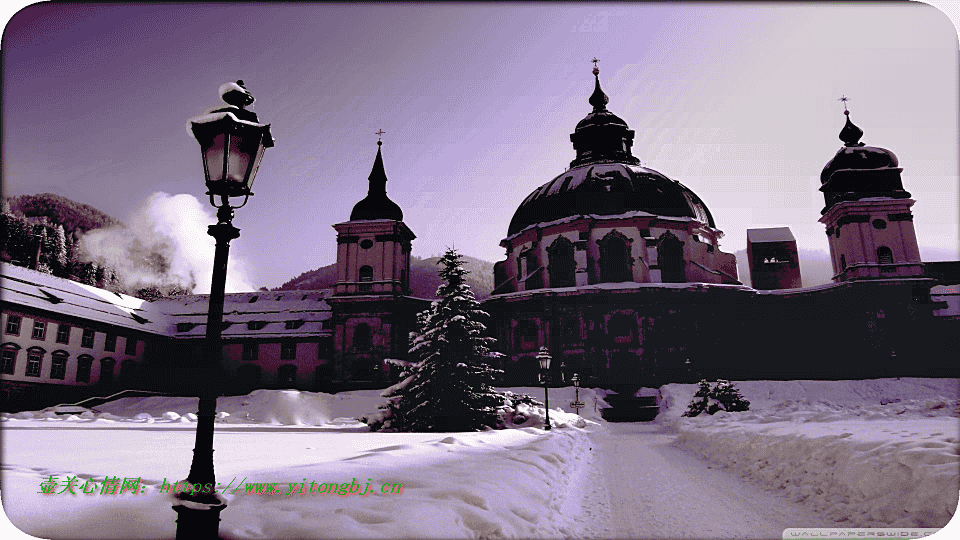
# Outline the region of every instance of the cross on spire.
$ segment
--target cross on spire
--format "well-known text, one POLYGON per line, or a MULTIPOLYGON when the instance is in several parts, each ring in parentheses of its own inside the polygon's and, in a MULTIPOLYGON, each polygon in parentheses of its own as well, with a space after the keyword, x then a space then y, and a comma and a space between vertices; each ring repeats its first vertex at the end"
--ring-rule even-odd
POLYGON ((590 61, 595 64, 594 65, 593 72, 595 75, 599 73, 599 68, 598 70, 597 63, 600 61, 595 57, 590 61))
POLYGON ((849 114, 846 103, 850 98, 849 98, 844 95, 843 95, 837 100, 843 102, 845 113, 845 114, 849 114))
POLYGON ((379 143, 382 138, 382 135, 386 132, 381 129, 374 133, 378 135, 378 141, 379 143))

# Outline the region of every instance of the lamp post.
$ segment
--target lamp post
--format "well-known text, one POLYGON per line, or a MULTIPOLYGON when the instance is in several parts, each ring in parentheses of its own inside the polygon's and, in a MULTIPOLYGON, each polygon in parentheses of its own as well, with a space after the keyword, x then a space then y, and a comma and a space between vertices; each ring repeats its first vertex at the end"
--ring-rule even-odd
POLYGON ((187 481, 190 486, 175 494, 177 501, 173 507, 177 514, 177 540, 218 538, 220 513, 226 506, 225 500, 217 493, 213 459, 213 440, 217 398, 220 394, 220 375, 222 348, 222 324, 229 241, 239 237, 239 229, 232 225, 233 209, 245 206, 265 148, 275 146, 268 125, 259 124, 256 113, 243 109, 255 100, 239 81, 220 85, 219 94, 226 105, 212 109, 188 122, 188 131, 200 143, 207 189, 211 204, 218 208, 216 224, 208 227, 208 233, 216 242, 204 351, 200 363, 198 420, 193 458, 187 481), (244 202, 238 206, 230 205, 230 197, 242 197, 244 202))
POLYGON ((541 369, 541 376, 545 392, 545 408, 546 412, 545 417, 545 430, 550 430, 551 428, 549 417, 549 401, 548 388, 550 371, 549 371, 552 358, 548 351, 547 346, 542 346, 537 356, 541 369))

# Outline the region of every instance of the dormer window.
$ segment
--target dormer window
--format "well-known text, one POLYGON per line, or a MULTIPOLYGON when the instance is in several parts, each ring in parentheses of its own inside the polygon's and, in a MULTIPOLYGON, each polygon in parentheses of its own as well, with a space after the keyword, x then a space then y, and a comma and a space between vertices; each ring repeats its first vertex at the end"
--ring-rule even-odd
POLYGON ((300 328, 304 323, 304 321, 300 320, 293 320, 289 321, 285 321, 285 328, 289 330, 296 329, 300 328))
POLYGON ((267 323, 264 321, 248 321, 247 326, 248 330, 260 330, 264 328, 267 323))
MULTIPOLYGON (((188 332, 197 326, 197 323, 185 322, 181 322, 176 324, 177 332, 188 332)), ((107 350, 113 351, 112 348, 107 350)), ((114 339, 115 341, 115 336, 114 339)))

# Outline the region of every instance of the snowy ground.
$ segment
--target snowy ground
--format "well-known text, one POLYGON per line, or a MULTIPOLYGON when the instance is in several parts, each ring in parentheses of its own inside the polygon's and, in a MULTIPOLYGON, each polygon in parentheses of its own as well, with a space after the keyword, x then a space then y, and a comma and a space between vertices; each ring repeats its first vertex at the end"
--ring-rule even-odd
MULTIPOLYGON (((374 412, 383 399, 374 391, 332 395, 268 390, 219 400, 220 419, 215 440, 218 487, 229 502, 220 528, 224 538, 779 538, 783 528, 823 526, 944 526, 956 510, 960 475, 957 380, 907 379, 899 380, 822 382, 744 382, 737 385, 753 404, 752 411, 688 419, 680 417, 695 389, 694 385, 664 386, 661 417, 651 424, 608 424, 598 418, 604 391, 580 390, 584 419, 552 409, 553 431, 543 431, 540 411, 527 411, 529 418, 516 429, 478 433, 426 434, 373 434, 353 418, 374 412), (369 481, 373 495, 299 494, 301 486, 354 482, 362 493, 369 481), (240 483, 277 483, 278 495, 247 494, 240 483), (404 486, 400 494, 380 494, 383 484, 404 486)), ((127 398, 73 416, 50 413, 3 415, 2 495, 5 512, 18 527, 41 538, 173 538, 175 515, 159 485, 185 478, 193 445, 195 398, 127 398), (105 477, 141 477, 147 490, 119 495, 84 494, 79 487, 89 478, 99 488, 105 477), (62 490, 67 477, 79 476, 76 494, 38 494, 41 480, 56 475, 62 490)), ((569 410, 574 388, 551 389, 551 406, 569 410)), ((543 389, 510 389, 542 399, 543 389)))

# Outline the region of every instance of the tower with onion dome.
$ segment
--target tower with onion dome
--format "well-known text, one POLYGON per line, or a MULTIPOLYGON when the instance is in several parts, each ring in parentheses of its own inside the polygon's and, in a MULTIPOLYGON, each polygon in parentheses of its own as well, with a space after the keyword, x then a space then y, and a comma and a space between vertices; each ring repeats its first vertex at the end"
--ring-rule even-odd
POLYGON ((923 275, 923 271, 911 209, 915 202, 903 186, 898 159, 894 153, 884 148, 867 146, 860 141, 863 131, 852 122, 843 96, 846 120, 839 136, 844 145, 824 168, 821 174, 821 188, 825 202, 820 220, 826 227, 835 282, 863 279, 916 277, 923 275))

